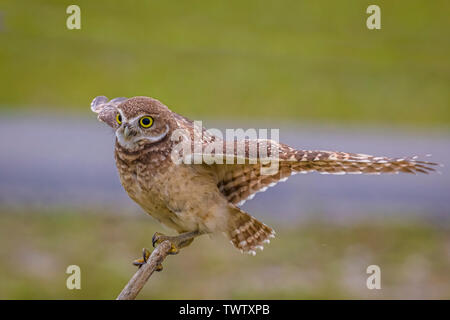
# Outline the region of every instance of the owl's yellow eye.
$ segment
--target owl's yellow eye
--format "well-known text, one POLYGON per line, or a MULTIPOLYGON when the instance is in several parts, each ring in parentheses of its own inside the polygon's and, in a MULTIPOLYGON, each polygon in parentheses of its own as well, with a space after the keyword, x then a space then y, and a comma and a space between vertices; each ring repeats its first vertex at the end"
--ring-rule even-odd
POLYGON ((140 118, 139 122, 142 127, 145 128, 150 128, 153 124, 153 118, 149 116, 145 116, 141 118, 140 118))
POLYGON ((116 120, 119 125, 122 123, 122 118, 120 113, 119 112, 116 116, 116 120))

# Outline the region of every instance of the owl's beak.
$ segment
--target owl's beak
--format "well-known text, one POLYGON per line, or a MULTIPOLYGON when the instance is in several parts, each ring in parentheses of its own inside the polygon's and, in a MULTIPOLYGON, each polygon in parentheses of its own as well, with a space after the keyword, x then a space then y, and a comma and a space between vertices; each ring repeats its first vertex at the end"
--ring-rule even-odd
POLYGON ((123 135, 125 139, 128 139, 131 133, 131 131, 128 126, 125 126, 124 129, 123 135))
POLYGON ((130 124, 126 123, 123 127, 123 134, 122 134, 124 139, 127 140, 128 140, 132 137, 137 135, 137 132, 130 124))

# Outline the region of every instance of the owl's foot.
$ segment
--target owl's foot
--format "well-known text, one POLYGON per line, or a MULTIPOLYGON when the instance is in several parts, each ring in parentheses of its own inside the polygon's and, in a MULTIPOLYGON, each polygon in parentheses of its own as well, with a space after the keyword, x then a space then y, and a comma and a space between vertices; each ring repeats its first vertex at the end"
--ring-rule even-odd
POLYGON ((180 249, 186 247, 192 243, 195 237, 202 234, 202 233, 198 231, 193 231, 195 232, 188 232, 180 234, 177 236, 167 236, 161 233, 157 232, 153 235, 152 239, 152 243, 154 247, 158 244, 162 243, 163 241, 167 240, 171 243, 172 247, 170 251, 169 250, 169 254, 178 254, 180 249))
MULTIPOLYGON (((133 261, 133 264, 139 268, 144 264, 145 264, 150 256, 150 252, 148 249, 144 248, 143 249, 143 253, 142 258, 137 259, 133 261)), ((160 266, 159 264, 155 270, 155 271, 159 271, 158 272, 163 270, 163 267, 161 263, 160 266)))

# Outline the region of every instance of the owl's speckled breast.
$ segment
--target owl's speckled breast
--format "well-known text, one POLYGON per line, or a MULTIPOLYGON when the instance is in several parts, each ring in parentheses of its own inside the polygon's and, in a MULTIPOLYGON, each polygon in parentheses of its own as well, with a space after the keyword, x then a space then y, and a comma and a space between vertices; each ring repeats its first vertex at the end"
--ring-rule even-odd
POLYGON ((122 184, 128 195, 144 209, 148 213, 161 222, 173 228, 174 226, 168 225, 176 217, 173 217, 174 213, 169 210, 165 204, 163 194, 166 193, 164 180, 166 182, 168 172, 170 172, 169 168, 173 165, 167 153, 151 151, 144 153, 141 152, 137 155, 127 152, 118 145, 116 145, 115 157, 120 179, 122 184))
POLYGON ((156 154, 149 152, 143 155, 134 157, 116 147, 116 163, 122 184, 130 197, 136 202, 148 213, 153 217, 170 228, 181 232, 201 230, 222 230, 226 225, 228 203, 217 187, 217 177, 213 171, 205 170, 202 166, 182 165, 177 165, 172 162, 170 155, 156 154))

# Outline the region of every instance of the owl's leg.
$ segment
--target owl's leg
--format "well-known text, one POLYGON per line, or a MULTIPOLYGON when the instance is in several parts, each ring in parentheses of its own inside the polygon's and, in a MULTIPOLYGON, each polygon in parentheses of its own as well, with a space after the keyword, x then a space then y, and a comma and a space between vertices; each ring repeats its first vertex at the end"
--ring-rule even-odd
POLYGON ((182 233, 176 236, 167 236, 158 232, 155 233, 152 238, 152 243, 154 247, 159 244, 166 240, 169 240, 172 246, 171 250, 168 254, 177 254, 181 248, 186 247, 191 244, 195 237, 196 237, 205 233, 197 230, 192 232, 188 232, 182 233))
MULTIPOLYGON (((152 244, 154 248, 156 245, 161 243, 166 240, 170 241, 171 245, 171 249, 168 254, 177 254, 181 248, 187 247, 189 245, 193 242, 194 238, 205 233, 205 232, 196 231, 190 232, 182 233, 176 236, 167 236, 161 233, 157 232, 153 235, 152 240, 152 244)), ((142 258, 137 259, 133 261, 133 264, 139 267, 146 263, 150 255, 150 251, 144 248, 142 258)), ((163 266, 159 265, 155 271, 163 271, 163 266)))
MULTIPOLYGON (((139 267, 139 268, 144 264, 145 264, 150 256, 150 252, 148 249, 144 248, 143 249, 143 253, 142 258, 137 259, 133 261, 133 263, 134 265, 139 267)), ((158 265, 155 271, 159 271, 158 272, 163 270, 163 267, 161 263, 160 265, 158 265)))

